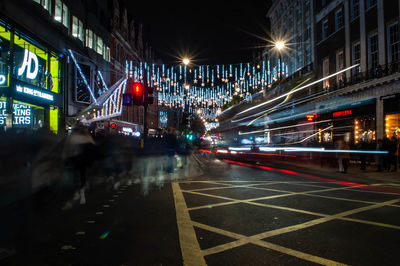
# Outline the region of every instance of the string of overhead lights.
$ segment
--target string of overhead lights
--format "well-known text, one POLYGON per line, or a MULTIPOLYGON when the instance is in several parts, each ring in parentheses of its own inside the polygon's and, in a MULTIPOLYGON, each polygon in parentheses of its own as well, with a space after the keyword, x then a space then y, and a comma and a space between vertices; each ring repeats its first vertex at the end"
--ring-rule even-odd
POLYGON ((217 114, 223 106, 231 101, 235 95, 245 100, 251 100, 253 94, 267 87, 280 77, 279 75, 287 76, 288 70, 287 66, 283 63, 276 66, 272 67, 269 61, 264 61, 259 64, 246 63, 219 65, 204 65, 193 67, 189 65, 171 66, 163 64, 149 64, 145 62, 139 62, 136 66, 130 61, 129 68, 129 76, 138 82, 147 82, 148 86, 153 87, 158 94, 158 105, 174 108, 180 108, 189 113, 195 113, 206 119, 215 119, 217 114))

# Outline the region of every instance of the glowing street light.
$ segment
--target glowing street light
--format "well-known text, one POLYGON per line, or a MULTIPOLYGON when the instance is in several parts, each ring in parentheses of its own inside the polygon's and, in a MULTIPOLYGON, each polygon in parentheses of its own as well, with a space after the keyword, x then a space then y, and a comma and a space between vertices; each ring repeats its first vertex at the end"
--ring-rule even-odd
POLYGON ((184 58, 183 60, 183 64, 186 65, 187 65, 191 62, 190 61, 188 58, 184 58))
POLYGON ((285 47, 285 43, 281 41, 279 41, 275 43, 275 46, 279 51, 285 47))
POLYGON ((284 49, 285 45, 286 44, 282 41, 278 41, 276 42, 275 43, 275 47, 279 52, 280 68, 280 79, 282 79, 282 65, 283 67, 282 60, 282 49, 284 49))

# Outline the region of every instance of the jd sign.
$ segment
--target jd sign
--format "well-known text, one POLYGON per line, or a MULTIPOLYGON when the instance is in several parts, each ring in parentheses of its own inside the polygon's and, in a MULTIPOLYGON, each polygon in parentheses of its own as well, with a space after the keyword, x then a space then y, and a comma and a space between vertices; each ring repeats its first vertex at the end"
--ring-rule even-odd
POLYGON ((29 50, 25 49, 25 52, 23 61, 21 66, 18 70, 18 76, 22 76, 26 70, 26 77, 29 79, 35 79, 37 76, 39 68, 39 64, 37 56, 29 50))

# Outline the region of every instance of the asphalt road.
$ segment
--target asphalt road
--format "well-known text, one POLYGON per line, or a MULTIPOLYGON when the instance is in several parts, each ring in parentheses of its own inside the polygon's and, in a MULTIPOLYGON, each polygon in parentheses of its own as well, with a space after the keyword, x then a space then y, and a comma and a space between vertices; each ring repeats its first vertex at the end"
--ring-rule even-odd
POLYGON ((1 265, 217 265, 312 265, 316 264, 331 265, 400 265, 400 194, 396 193, 396 184, 391 184, 391 190, 382 189, 386 184, 363 185, 359 183, 332 180, 320 176, 251 165, 239 165, 235 163, 197 157, 191 164, 199 163, 202 173, 196 177, 185 177, 182 171, 172 178, 157 179, 157 177, 138 180, 132 185, 123 184, 118 190, 102 185, 94 186, 87 192, 87 205, 75 205, 71 210, 60 210, 60 202, 52 201, 51 193, 42 198, 29 202, 29 210, 24 216, 27 220, 20 234, 24 248, 18 249, 16 255, 1 261, 1 265))

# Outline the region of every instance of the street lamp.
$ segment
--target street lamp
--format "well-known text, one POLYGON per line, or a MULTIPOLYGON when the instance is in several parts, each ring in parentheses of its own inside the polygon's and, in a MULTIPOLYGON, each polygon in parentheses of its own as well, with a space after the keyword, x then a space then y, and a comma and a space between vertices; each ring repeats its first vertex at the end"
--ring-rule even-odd
POLYGON ((182 62, 183 62, 184 65, 189 65, 190 61, 188 58, 184 58, 182 62))
POLYGON ((282 49, 286 48, 285 47, 285 43, 282 41, 277 41, 275 44, 275 48, 277 49, 279 53, 280 67, 280 81, 282 78, 282 49))

